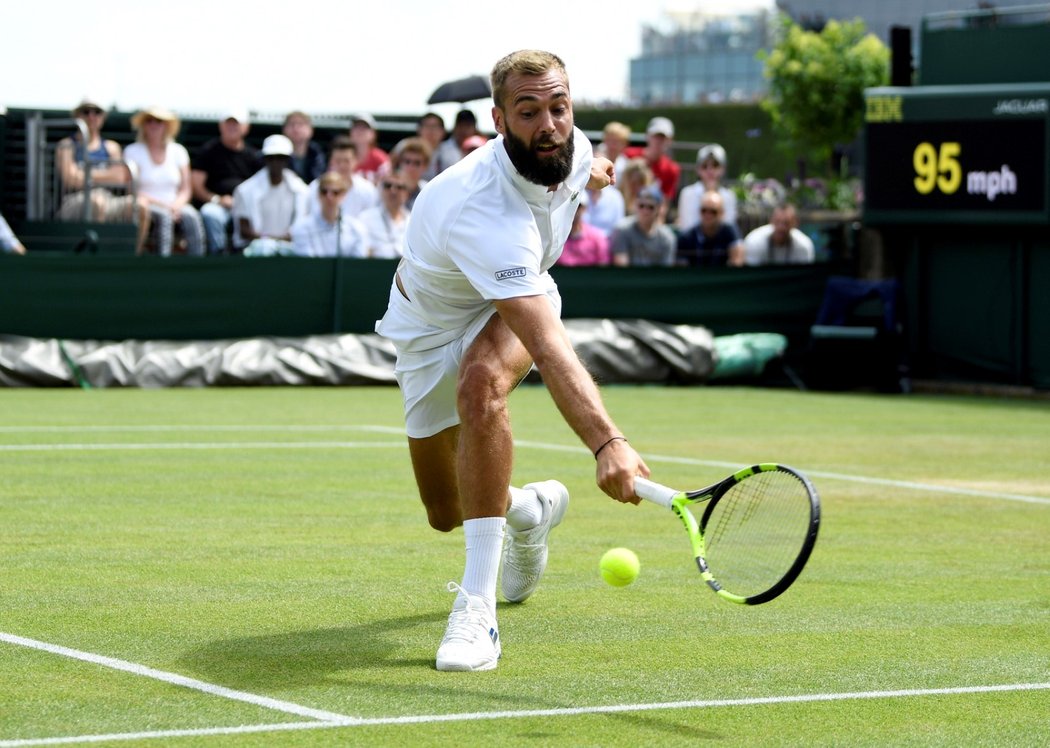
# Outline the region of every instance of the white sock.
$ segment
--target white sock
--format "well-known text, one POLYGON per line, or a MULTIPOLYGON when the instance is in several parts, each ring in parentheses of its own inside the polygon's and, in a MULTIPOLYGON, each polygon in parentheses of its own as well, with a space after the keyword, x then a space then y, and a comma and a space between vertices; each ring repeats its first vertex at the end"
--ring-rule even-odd
POLYGON ((464 520, 463 525, 466 548, 466 562, 461 586, 469 595, 481 597, 495 612, 497 579, 502 550, 506 521, 503 517, 486 517, 464 520))
POLYGON ((506 517, 507 523, 511 528, 518 531, 530 529, 539 524, 543 515, 543 508, 535 491, 510 487, 509 490, 511 498, 506 517))

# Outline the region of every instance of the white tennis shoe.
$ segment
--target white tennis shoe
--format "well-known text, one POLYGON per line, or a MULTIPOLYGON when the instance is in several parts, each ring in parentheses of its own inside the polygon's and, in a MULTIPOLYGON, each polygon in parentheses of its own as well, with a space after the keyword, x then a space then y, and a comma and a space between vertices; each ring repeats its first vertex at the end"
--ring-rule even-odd
POLYGON ((436 669, 440 671, 482 671, 496 668, 501 654, 498 627, 495 616, 483 599, 469 594, 453 581, 448 583, 449 592, 457 592, 458 596, 448 620, 447 629, 437 652, 436 669))
POLYGON ((556 479, 524 485, 524 489, 534 491, 540 499, 543 512, 541 520, 535 527, 517 532, 508 526, 505 539, 501 585, 504 598, 510 602, 523 602, 535 591, 546 568, 548 556, 548 537, 551 530, 561 522, 569 502, 568 489, 556 479))

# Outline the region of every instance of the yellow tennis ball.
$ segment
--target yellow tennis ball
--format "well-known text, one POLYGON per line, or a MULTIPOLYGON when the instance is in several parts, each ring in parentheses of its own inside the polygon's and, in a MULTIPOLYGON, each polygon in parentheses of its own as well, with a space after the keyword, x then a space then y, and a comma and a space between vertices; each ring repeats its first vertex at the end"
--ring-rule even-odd
POLYGON ((614 587, 622 587, 631 584, 638 576, 640 569, 640 563, 636 554, 628 548, 619 547, 610 549, 604 553, 600 561, 600 569, 601 575, 605 582, 614 587))

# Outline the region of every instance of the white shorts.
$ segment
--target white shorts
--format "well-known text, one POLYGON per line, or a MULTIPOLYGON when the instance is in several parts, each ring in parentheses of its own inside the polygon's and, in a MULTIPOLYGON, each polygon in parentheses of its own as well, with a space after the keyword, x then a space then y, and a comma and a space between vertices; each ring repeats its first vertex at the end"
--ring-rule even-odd
POLYGON ((478 316, 463 332, 462 336, 444 345, 426 350, 407 352, 395 344, 398 350, 395 374, 403 396, 405 413, 406 433, 411 438, 423 438, 431 436, 459 423, 456 395, 459 368, 463 355, 496 311, 493 306, 487 313, 478 316))
MULTIPOLYGON (((456 330, 456 337, 446 342, 420 350, 421 338, 409 339, 402 337, 410 323, 404 314, 406 302, 396 288, 391 288, 389 310, 379 325, 396 331, 397 337, 391 337, 397 351, 395 375, 400 387, 404 402, 406 433, 410 438, 426 438, 460 423, 456 395, 460 363, 464 355, 496 311, 494 306, 487 307, 464 327, 456 330)), ((548 297, 556 311, 560 312, 561 300, 555 289, 548 297)))

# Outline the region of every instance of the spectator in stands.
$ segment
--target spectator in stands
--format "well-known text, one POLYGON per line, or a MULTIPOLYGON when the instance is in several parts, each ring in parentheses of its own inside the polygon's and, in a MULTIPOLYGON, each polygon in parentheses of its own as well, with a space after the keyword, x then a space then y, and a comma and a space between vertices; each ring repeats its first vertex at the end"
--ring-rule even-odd
POLYGON ((654 184, 639 194, 636 203, 637 214, 625 217, 617 227, 612 237, 611 244, 612 264, 619 266, 672 266, 675 260, 676 240, 674 232, 661 221, 661 216, 664 199, 662 191, 654 184))
POLYGON ((700 207, 702 195, 709 191, 717 191, 722 197, 724 209, 724 222, 736 226, 737 214, 737 199, 734 192, 722 184, 726 168, 726 152, 720 144, 712 143, 698 149, 696 163, 697 181, 683 188, 678 199, 677 225, 680 232, 687 230, 698 224, 700 220, 700 207))
POLYGON ((0 213, 0 252, 24 255, 27 250, 14 233, 5 219, 0 213))
POLYGON ((354 169, 354 173, 370 181, 375 183, 389 160, 388 154, 377 146, 376 122, 370 114, 358 114, 353 117, 349 134, 355 146, 356 152, 356 163, 354 169))
POLYGON ((622 180, 618 180, 617 185, 624 199, 625 215, 633 215, 635 211, 635 202, 638 195, 652 185, 655 181, 654 175, 643 158, 629 160, 624 169, 622 180))
MULTIPOLYGON (((373 183, 362 177, 353 175, 356 162, 356 149, 352 140, 347 135, 337 135, 330 144, 328 170, 343 175, 346 185, 341 206, 343 213, 350 216, 357 217, 366 209, 378 204, 379 200, 378 191, 373 183)), ((319 179, 309 185, 308 211, 317 212, 322 204, 318 195, 319 179)))
POLYGON ((609 239, 604 233, 587 222, 586 217, 589 201, 588 192, 584 191, 581 195, 568 238, 566 239, 562 253, 555 264, 563 266, 579 266, 610 265, 609 239))
POLYGON ((666 201, 672 201, 677 194, 680 177, 680 167, 671 157, 674 132, 673 123, 667 117, 657 116, 649 121, 646 132, 647 143, 644 147, 632 146, 625 149, 624 154, 628 159, 643 158, 660 185, 666 201))
POLYGON ((301 217, 293 225, 291 231, 294 254, 307 257, 338 257, 363 258, 367 256, 367 238, 365 229, 358 220, 341 208, 343 201, 350 188, 348 178, 339 172, 328 171, 317 180, 317 194, 320 202, 319 209, 301 217))
POLYGON ((416 136, 426 142, 430 149, 430 158, 429 163, 422 175, 422 179, 431 180, 437 173, 437 151, 447 135, 443 119, 437 114, 433 112, 427 112, 421 116, 417 122, 416 136))
POLYGON ((584 219, 588 224, 597 229, 609 239, 617 224, 626 216, 624 197, 620 190, 611 186, 601 190, 588 190, 589 205, 584 215, 584 219))
POLYGON ((756 228, 747 234, 744 240, 744 262, 748 265, 779 264, 805 264, 815 262, 815 249, 812 240, 798 228, 798 218, 796 209, 792 204, 784 203, 774 208, 769 224, 756 228))
POLYGON ((701 200, 699 224, 680 234, 678 238, 676 264, 692 266, 738 266, 743 264, 743 245, 735 226, 724 221, 724 207, 722 196, 716 191, 705 192, 701 200))
POLYGON ((617 121, 609 121, 603 129, 603 140, 595 150, 596 155, 604 156, 614 163, 614 169, 617 182, 622 178, 623 170, 627 163, 628 159, 624 154, 624 150, 628 147, 631 130, 627 125, 617 121))
POLYGON ((487 138, 482 135, 472 135, 465 139, 462 144, 461 149, 464 157, 487 143, 487 138))
POLYGON ((140 221, 135 253, 140 255, 144 252, 146 239, 151 225, 155 227, 156 252, 165 258, 173 253, 176 224, 180 227, 186 243, 186 253, 195 256, 203 256, 206 241, 203 223, 200 214, 190 203, 192 195, 190 172, 190 157, 185 147, 175 141, 180 128, 180 122, 177 116, 168 110, 155 106, 138 111, 131 119, 131 125, 137 133, 137 140, 126 148, 124 158, 130 164, 134 164, 137 174, 136 200, 147 212, 148 221, 140 221))
POLYGON ((282 132, 292 142, 293 148, 290 167, 305 183, 309 183, 318 178, 326 170, 326 158, 323 148, 313 140, 314 130, 310 116, 304 112, 296 110, 286 115, 283 126, 282 132))
POLYGON ((279 254, 291 250, 291 227, 297 218, 307 213, 308 187, 290 168, 293 144, 285 135, 275 134, 264 139, 262 152, 265 167, 234 189, 233 215, 238 224, 240 240, 246 245, 242 249, 253 256, 279 254))
POLYGON ((133 216, 133 197, 125 191, 130 182, 130 174, 122 162, 121 147, 116 141, 104 138, 101 133, 106 117, 104 109, 92 99, 85 97, 72 112, 73 117, 81 121, 87 133, 86 143, 79 130, 70 137, 62 139, 56 146, 55 165, 61 186, 62 194, 57 214, 59 220, 72 221, 87 220, 96 222, 131 221, 133 216), (90 207, 85 217, 85 168, 90 174, 90 207), (107 188, 117 189, 117 194, 107 188))
POLYGON ((410 137, 402 140, 397 144, 391 153, 391 171, 400 173, 409 189, 405 206, 410 211, 423 186, 429 181, 423 176, 429 171, 433 152, 428 141, 420 137, 410 137))
POLYGON ((191 157, 191 180, 194 199, 201 205, 200 212, 205 228, 209 252, 214 254, 227 252, 230 246, 229 233, 232 228, 234 246, 240 246, 239 227, 232 221, 233 193, 238 185, 259 171, 261 164, 260 154, 246 143, 245 138, 250 128, 248 112, 244 109, 232 109, 223 115, 218 122, 219 137, 209 141, 191 157))
POLYGON ((360 214, 359 219, 367 232, 367 257, 392 259, 403 256, 403 243, 408 221, 409 212, 405 207, 409 186, 403 174, 397 171, 380 178, 380 204, 364 211, 360 214))
POLYGON ((476 117, 470 109, 463 109, 457 113, 451 135, 441 143, 437 150, 436 159, 437 163, 436 170, 438 174, 463 158, 464 154, 462 147, 465 140, 471 136, 482 134, 478 131, 476 117))

